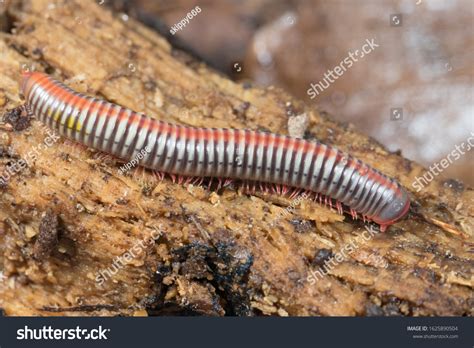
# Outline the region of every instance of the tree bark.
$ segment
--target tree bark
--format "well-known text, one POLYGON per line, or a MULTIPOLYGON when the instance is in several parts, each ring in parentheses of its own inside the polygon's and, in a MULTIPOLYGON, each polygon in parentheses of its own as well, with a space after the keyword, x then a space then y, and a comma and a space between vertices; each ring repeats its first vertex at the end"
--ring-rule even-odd
POLYGON ((34 119, 28 128, 0 124, 0 174, 21 159, 29 159, 28 164, 0 187, 0 267, 4 275, 0 285, 0 305, 7 315, 160 315, 164 314, 322 316, 357 315, 473 315, 473 190, 455 181, 435 179, 423 190, 416 192, 410 184, 427 170, 397 153, 389 153, 379 143, 355 131, 350 124, 339 124, 324 113, 309 107, 278 89, 249 87, 234 83, 183 52, 173 49, 165 39, 131 19, 126 20, 94 1, 64 1, 38 0, 5 2, 1 11, 4 31, 0 41, 0 113, 11 115, 6 112, 22 104, 19 94, 20 67, 24 64, 49 73, 79 91, 98 96, 162 120, 194 126, 262 129, 286 135, 289 114, 307 114, 310 120, 305 136, 339 147, 400 181, 410 192, 413 208, 406 219, 366 240, 360 237, 366 230, 364 223, 304 199, 296 204, 287 198, 263 193, 245 194, 234 188, 210 191, 202 187, 174 183, 168 179, 160 181, 147 171, 137 171, 131 175, 118 174, 119 162, 62 139, 49 146, 40 146, 48 136, 47 129, 34 119), (318 271, 326 260, 328 273, 313 283, 307 277, 318 271), (335 256, 352 241, 357 247, 339 262, 335 256), (38 155, 33 160, 29 153, 35 149, 38 155))

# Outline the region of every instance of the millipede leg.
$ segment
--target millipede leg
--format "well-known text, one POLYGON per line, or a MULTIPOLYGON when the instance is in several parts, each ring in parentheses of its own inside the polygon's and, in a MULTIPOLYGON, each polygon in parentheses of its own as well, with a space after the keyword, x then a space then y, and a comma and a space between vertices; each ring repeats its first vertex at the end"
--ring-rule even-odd
POLYGON ((343 215, 343 209, 342 204, 338 201, 337 200, 336 205, 337 209, 339 214, 342 215, 343 215))
POLYGON ((209 180, 209 182, 207 188, 209 191, 211 188, 213 183, 213 179, 215 178, 211 177, 209 180))
POLYGON ((176 183, 176 176, 173 174, 169 174, 170 177, 173 183, 176 183))
POLYGON ((289 199, 294 199, 294 198, 299 196, 299 193, 302 191, 297 189, 292 189, 290 195, 289 194, 289 199))
POLYGON ((252 194, 255 194, 256 190, 256 182, 252 182, 252 186, 251 191, 252 194))
POLYGON ((353 220, 357 220, 358 219, 358 215, 356 211, 355 210, 351 208, 350 211, 351 217, 352 215, 353 220))

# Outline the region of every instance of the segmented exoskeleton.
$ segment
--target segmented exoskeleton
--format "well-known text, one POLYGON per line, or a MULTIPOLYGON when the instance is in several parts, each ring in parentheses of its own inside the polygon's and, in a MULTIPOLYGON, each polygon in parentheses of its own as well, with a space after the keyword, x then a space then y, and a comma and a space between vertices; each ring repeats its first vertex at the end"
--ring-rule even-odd
POLYGON ((351 156, 324 144, 291 137, 256 131, 231 129, 199 128, 177 125, 157 120, 112 103, 78 93, 45 74, 37 72, 25 72, 23 76, 22 91, 26 98, 26 106, 38 119, 68 138, 128 161, 134 157, 145 148, 150 149, 141 157, 139 165, 158 171, 182 176, 224 178, 237 179, 256 182, 282 185, 315 193, 327 203, 337 202, 338 209, 344 206, 381 225, 382 230, 402 217, 407 213, 410 203, 407 193, 396 181, 351 156))

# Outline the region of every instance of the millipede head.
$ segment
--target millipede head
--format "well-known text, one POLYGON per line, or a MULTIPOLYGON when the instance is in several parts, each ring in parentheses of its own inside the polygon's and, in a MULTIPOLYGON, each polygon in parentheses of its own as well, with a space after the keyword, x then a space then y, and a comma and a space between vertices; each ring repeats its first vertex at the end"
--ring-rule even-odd
POLYGON ((369 218, 381 226, 381 230, 384 231, 386 227, 394 223, 406 215, 410 207, 410 200, 408 194, 404 188, 400 186, 393 193, 390 201, 378 212, 377 215, 369 218))

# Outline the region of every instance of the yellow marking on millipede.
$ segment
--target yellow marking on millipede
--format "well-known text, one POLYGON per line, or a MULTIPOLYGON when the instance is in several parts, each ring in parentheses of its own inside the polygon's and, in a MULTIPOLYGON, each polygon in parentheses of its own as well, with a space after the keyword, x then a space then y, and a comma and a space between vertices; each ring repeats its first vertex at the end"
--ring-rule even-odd
POLYGON ((55 111, 55 113, 53 117, 54 121, 56 121, 56 123, 59 119, 61 115, 60 110, 60 108, 57 108, 55 111))
POLYGON ((46 117, 49 118, 53 117, 52 116, 53 111, 54 111, 52 107, 50 105, 47 109, 46 113, 46 117))
MULTIPOLYGON (((76 118, 72 118, 74 117, 69 118, 67 127, 72 130, 74 130, 74 123, 77 117, 78 119, 80 115, 79 113, 77 116, 76 114, 76 118)), ((80 131, 82 127, 82 126, 78 120, 76 127, 75 128, 76 131, 80 131)))

